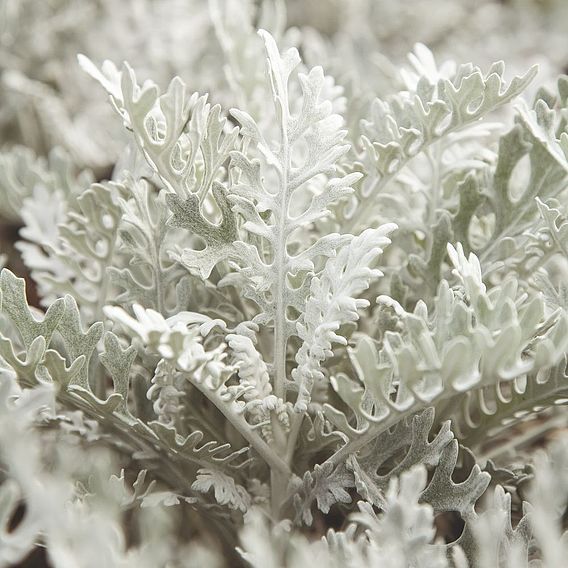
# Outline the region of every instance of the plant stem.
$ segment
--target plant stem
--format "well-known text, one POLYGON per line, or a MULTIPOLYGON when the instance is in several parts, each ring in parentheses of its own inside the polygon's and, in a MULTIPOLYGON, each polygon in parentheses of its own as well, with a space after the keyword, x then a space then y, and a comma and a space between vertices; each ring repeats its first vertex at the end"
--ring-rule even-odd
POLYGON ((275 302, 274 323, 274 351, 273 356, 274 378, 274 392, 277 397, 285 400, 286 356, 286 349, 287 341, 285 293, 287 274, 286 226, 289 206, 288 183, 289 157, 289 147, 285 123, 282 129, 282 140, 281 159, 282 167, 279 173, 280 180, 279 197, 281 201, 276 221, 275 234, 276 249, 274 253, 275 288, 272 293, 275 302))
POLYGON ((438 141, 430 147, 427 153, 432 175, 431 186, 431 197, 429 205, 427 224, 427 229, 433 226, 436 220, 436 208, 437 210, 440 194, 440 181, 441 159, 441 149, 440 142, 438 141))
POLYGON ((301 427, 303 420, 304 414, 294 413, 292 417, 287 443, 285 456, 285 460, 288 465, 292 465, 291 464, 294 454, 296 443, 301 427))
MULTIPOLYGON (((274 379, 273 388, 276 397, 286 402, 286 356, 288 336, 288 330, 286 314, 287 306, 287 291, 288 255, 287 248, 289 203, 290 199, 289 182, 290 158, 290 145, 288 135, 288 119, 289 113, 287 96, 282 102, 281 142, 279 161, 281 167, 277 168, 279 180, 279 190, 275 198, 276 205, 274 209, 276 213, 274 232, 275 236, 273 268, 275 273, 274 278, 274 287, 272 291, 274 302, 273 374, 274 379)), ((274 520, 279 520, 281 506, 284 500, 287 484, 292 473, 287 462, 282 460, 286 469, 285 474, 281 468, 276 469, 271 466, 271 507, 274 520)), ((277 420, 273 420, 273 428, 275 436, 275 450, 279 458, 279 454, 286 453, 287 442, 281 431, 281 427, 277 420)))
POLYGON ((291 474, 291 470, 285 462, 261 437, 256 430, 251 427, 244 417, 238 406, 234 401, 228 402, 221 397, 218 389, 214 390, 210 388, 202 381, 191 380, 190 376, 190 382, 212 402, 243 437, 249 442, 252 447, 264 460, 268 464, 270 468, 288 476, 291 474))

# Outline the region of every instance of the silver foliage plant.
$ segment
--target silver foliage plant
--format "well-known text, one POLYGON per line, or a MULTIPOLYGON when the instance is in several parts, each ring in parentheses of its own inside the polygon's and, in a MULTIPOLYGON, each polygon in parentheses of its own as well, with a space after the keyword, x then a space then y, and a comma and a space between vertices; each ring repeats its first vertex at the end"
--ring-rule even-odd
POLYGON ((338 567, 560 567, 568 556, 563 521, 568 501, 568 440, 561 438, 530 456, 531 440, 567 422, 560 406, 568 400, 567 184, 568 180, 568 81, 560 76, 555 89, 534 89, 536 67, 508 79, 502 61, 485 68, 449 61, 439 66, 429 49, 419 43, 392 79, 392 93, 370 99, 368 77, 349 78, 350 53, 341 72, 336 52, 311 30, 286 29, 281 4, 210 0, 210 26, 226 62, 219 75, 206 78, 219 92, 193 93, 178 76, 163 89, 149 79, 141 84, 130 65, 98 64, 80 54, 79 64, 105 90, 127 143, 110 180, 102 180, 58 148, 45 159, 18 145, 0 153, 3 218, 23 224, 17 246, 39 297, 40 307, 28 303, 25 281, 5 267, 0 278, 0 566, 15 566, 36 546, 45 547, 52 567, 203 566, 303 567, 315 561, 338 567), (345 84, 301 60, 299 48, 309 59, 323 50, 345 84))

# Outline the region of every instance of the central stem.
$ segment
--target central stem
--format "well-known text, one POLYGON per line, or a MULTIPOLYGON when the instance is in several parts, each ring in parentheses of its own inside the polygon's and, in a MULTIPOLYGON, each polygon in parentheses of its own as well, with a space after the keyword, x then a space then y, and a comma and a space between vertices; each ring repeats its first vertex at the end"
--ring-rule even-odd
MULTIPOLYGON (((286 402, 286 358, 288 334, 286 315, 287 306, 286 293, 288 264, 287 259, 287 231, 289 200, 289 186, 290 152, 287 119, 288 108, 286 103, 283 107, 282 117, 279 180, 278 194, 275 199, 276 203, 275 234, 273 267, 275 271, 273 296, 275 304, 274 317, 274 340, 273 349, 274 395, 286 402)), ((289 475, 284 474, 282 470, 271 467, 271 509, 274 520, 279 520, 281 506, 285 499, 289 475)), ((287 439, 278 420, 272 420, 275 453, 279 456, 286 454, 287 439)))
POLYGON ((431 192, 427 220, 427 230, 434 225, 436 221, 436 211, 438 207, 440 196, 441 155, 441 147, 439 142, 437 142, 428 150, 428 160, 430 164, 432 178, 431 185, 431 192))
POLYGON ((286 228, 289 204, 288 185, 289 163, 290 159, 288 137, 286 125, 284 124, 282 130, 281 167, 279 174, 280 186, 278 195, 280 202, 277 212, 275 232, 276 234, 274 256, 275 283, 274 296, 275 305, 274 318, 274 342, 273 357, 274 379, 274 392, 277 397, 285 401, 286 358, 287 336, 286 308, 285 293, 287 273, 287 252, 286 248, 287 240, 286 228))

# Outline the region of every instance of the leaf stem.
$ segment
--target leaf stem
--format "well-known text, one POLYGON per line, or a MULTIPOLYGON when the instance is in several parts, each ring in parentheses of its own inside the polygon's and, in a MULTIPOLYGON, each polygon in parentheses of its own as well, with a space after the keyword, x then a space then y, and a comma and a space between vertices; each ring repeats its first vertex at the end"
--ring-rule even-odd
POLYGON ((295 449, 296 444, 304 417, 304 413, 293 413, 287 443, 285 455, 285 462, 290 466, 294 455, 295 449))
POLYGON ((268 464, 270 468, 288 476, 291 474, 291 470, 286 463, 261 437, 256 430, 249 425, 235 401, 228 402, 221 397, 219 389, 213 390, 201 381, 192 380, 191 376, 188 375, 191 383, 218 408, 227 419, 243 437, 249 442, 251 446, 263 459, 268 464))
POLYGON ((274 352, 273 357, 274 379, 274 392, 277 397, 285 401, 286 357, 287 336, 286 321, 285 290, 287 273, 286 252, 286 224, 289 204, 288 185, 289 161, 290 161, 287 125, 283 123, 282 130, 282 138, 281 159, 282 167, 279 172, 280 182, 279 194, 280 204, 275 229, 277 246, 274 252, 275 285, 274 298, 276 303, 274 315, 274 352))

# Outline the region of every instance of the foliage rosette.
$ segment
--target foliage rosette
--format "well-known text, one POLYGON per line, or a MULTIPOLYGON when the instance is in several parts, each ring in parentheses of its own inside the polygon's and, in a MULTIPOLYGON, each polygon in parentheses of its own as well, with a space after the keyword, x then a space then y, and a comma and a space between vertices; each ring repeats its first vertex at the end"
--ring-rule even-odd
MULTIPOLYGON (((535 441, 567 425, 563 406, 568 400, 568 244, 568 81, 562 76, 554 89, 534 89, 536 66, 510 77, 502 61, 485 67, 437 61, 426 45, 417 44, 403 67, 374 60, 385 72, 381 83, 362 70, 353 50, 337 55, 346 40, 339 33, 330 43, 316 30, 288 28, 282 1, 211 0, 193 27, 201 26, 205 62, 172 56, 171 69, 201 70, 212 55, 225 61, 202 76, 164 77, 165 64, 159 52, 157 80, 138 81, 148 71, 80 55, 77 63, 101 100, 106 92, 117 136, 101 147, 102 122, 88 139, 56 88, 14 72, 1 75, 8 88, 34 98, 39 123, 28 131, 22 118, 0 113, 0 134, 17 120, 19 137, 0 151, 0 217, 20 232, 10 257, 1 256, 0 320, 0 566, 15 566, 37 547, 44 548, 52 566, 210 566, 299 567, 318 560, 331 566, 445 568, 561 566, 566 555, 567 443, 561 435, 545 450, 534 451, 535 441), (49 153, 38 144, 20 145, 58 120, 63 125, 49 153)), ((371 34, 363 41, 379 52, 371 34)))

